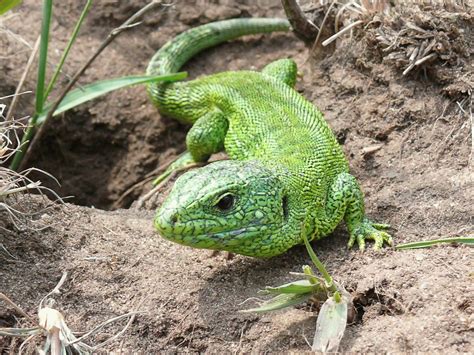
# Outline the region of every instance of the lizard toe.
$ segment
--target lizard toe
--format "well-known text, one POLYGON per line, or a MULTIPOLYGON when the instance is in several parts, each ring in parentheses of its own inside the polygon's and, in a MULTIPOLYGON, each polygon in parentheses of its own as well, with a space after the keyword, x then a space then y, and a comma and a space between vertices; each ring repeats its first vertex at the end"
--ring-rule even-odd
POLYGON ((359 248, 360 251, 364 251, 365 249, 365 238, 363 234, 359 234, 358 236, 357 234, 357 241, 359 248))
POLYGON ((393 242, 392 238, 391 237, 388 233, 381 231, 376 230, 378 231, 371 233, 369 237, 366 239, 370 239, 374 240, 374 250, 381 250, 385 243, 389 245, 390 246, 392 246, 393 242))
POLYGON ((379 230, 383 230, 391 228, 389 224, 377 223, 372 223, 372 225, 375 229, 379 230))
POLYGON ((368 220, 369 219, 364 219, 352 232, 349 241, 348 246, 351 247, 356 240, 361 251, 365 250, 365 244, 366 240, 374 240, 374 250, 379 250, 386 244, 392 247, 393 243, 393 240, 390 234, 382 230, 390 226, 387 224, 380 224, 374 223, 368 220))
POLYGON ((354 234, 350 234, 350 237, 347 245, 348 249, 351 249, 353 246, 356 240, 356 235, 354 234))

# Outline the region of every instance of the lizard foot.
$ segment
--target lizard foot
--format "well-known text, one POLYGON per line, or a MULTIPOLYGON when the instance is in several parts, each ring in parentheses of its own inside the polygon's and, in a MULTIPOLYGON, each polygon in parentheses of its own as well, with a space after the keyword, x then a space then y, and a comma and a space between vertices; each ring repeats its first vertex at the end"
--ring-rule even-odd
POLYGON ((388 224, 380 224, 372 222, 366 218, 351 230, 348 246, 350 249, 356 241, 359 246, 359 249, 363 251, 365 248, 365 240, 375 240, 374 250, 378 250, 382 248, 385 243, 392 247, 393 241, 391 235, 385 232, 384 230, 390 227, 388 224))
POLYGON ((153 186, 155 186, 159 184, 167 179, 175 172, 183 169, 189 166, 192 166, 195 162, 192 157, 190 153, 186 151, 170 164, 166 170, 153 181, 153 186))

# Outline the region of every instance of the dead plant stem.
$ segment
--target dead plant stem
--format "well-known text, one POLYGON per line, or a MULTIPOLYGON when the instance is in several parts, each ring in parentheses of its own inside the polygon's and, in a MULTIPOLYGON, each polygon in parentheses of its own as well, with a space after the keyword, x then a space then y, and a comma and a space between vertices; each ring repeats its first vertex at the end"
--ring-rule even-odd
POLYGON ((38 36, 27 63, 19 82, 14 95, 5 119, 7 122, 12 120, 13 113, 15 108, 18 101, 18 98, 22 89, 23 85, 30 70, 39 47, 40 41, 40 36, 38 36))

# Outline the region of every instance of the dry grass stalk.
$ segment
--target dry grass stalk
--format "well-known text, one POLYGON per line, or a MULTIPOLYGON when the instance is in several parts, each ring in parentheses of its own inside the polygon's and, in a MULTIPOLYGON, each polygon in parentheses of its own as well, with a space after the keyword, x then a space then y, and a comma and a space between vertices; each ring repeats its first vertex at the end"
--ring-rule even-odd
POLYGON ((9 109, 6 116, 6 121, 12 121, 14 109, 16 108, 17 100, 20 95, 23 85, 35 59, 37 52, 39 48, 40 40, 40 36, 38 36, 38 37, 33 48, 30 56, 24 70, 16 89, 13 100, 12 101, 9 109))
MULTIPOLYGON (((20 194, 27 192, 36 192, 43 196, 46 191, 58 201, 63 202, 61 198, 52 190, 42 185, 40 181, 30 179, 31 173, 40 173, 52 179, 59 184, 57 180, 51 175, 39 169, 34 168, 30 168, 20 172, 16 172, 0 165, 0 216, 4 217, 3 221, 8 220, 13 227, 18 230, 40 230, 46 228, 46 226, 37 225, 42 221, 36 221, 34 217, 39 214, 52 207, 49 202, 46 208, 40 211, 27 212, 32 210, 27 201, 18 198, 20 194)), ((0 164, 4 165, 16 152, 20 146, 19 132, 25 128, 20 122, 21 118, 17 120, 13 119, 8 120, 2 115, 6 107, 5 103, 0 106, 0 164)), ((17 96, 21 93, 1 98, 0 100, 17 96)), ((7 230, 4 226, 0 226, 0 229, 7 230)), ((45 201, 49 200, 45 197, 45 201)))
POLYGON ((471 144, 470 163, 473 164, 474 164, 474 123, 473 108, 474 102, 472 92, 470 95, 469 115, 469 116, 471 127, 471 144))
POLYGON ((124 334, 133 322, 137 314, 144 313, 134 311, 107 320, 78 338, 72 330, 67 325, 63 314, 53 307, 55 300, 48 297, 54 294, 60 294, 60 289, 67 278, 67 273, 63 273, 62 277, 56 287, 42 299, 39 305, 37 320, 30 316, 6 296, 0 292, 0 300, 2 300, 12 307, 20 314, 29 320, 29 327, 15 328, 0 328, 0 335, 4 336, 25 338, 18 350, 21 355, 27 346, 29 353, 35 347, 33 340, 40 336, 43 338, 43 344, 41 349, 37 348, 36 351, 43 355, 49 352, 53 355, 57 355, 69 353, 90 354, 98 351, 106 345, 114 341, 119 337, 124 334), (84 342, 85 339, 96 334, 106 326, 114 322, 128 318, 128 322, 121 330, 104 341, 95 345, 90 345, 84 342))
MULTIPOLYGON (((329 13, 336 12, 334 19, 334 34, 322 42, 325 47, 350 31, 352 39, 354 33, 358 41, 362 39, 380 51, 384 61, 396 65, 405 77, 415 69, 428 67, 437 62, 443 65, 447 63, 454 65, 460 57, 469 56, 469 42, 468 35, 459 30, 458 21, 469 21, 468 17, 472 6, 464 1, 411 1, 409 7, 406 1, 372 0, 353 0, 341 2, 324 1, 326 7, 325 20, 329 17, 329 13), (341 23, 343 28, 339 30, 341 23)), ((321 31, 320 31, 312 51, 314 53, 321 31)), ((324 20, 320 27, 324 27, 324 20)))
POLYGON ((322 42, 323 47, 324 46, 327 46, 345 33, 351 30, 355 27, 364 23, 364 21, 360 20, 358 20, 345 27, 334 35, 322 42))
POLYGON ((143 208, 144 204, 150 199, 154 196, 158 194, 158 192, 162 190, 162 189, 170 180, 174 178, 180 173, 187 170, 205 165, 204 163, 192 163, 177 169, 171 172, 169 176, 168 176, 151 190, 146 194, 139 199, 136 204, 135 207, 137 209, 143 208))

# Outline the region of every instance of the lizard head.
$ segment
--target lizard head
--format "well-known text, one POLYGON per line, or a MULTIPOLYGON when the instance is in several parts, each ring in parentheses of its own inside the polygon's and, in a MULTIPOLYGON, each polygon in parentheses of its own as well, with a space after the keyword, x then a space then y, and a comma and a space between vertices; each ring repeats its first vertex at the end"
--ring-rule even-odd
POLYGON ((216 162, 184 174, 178 179, 169 195, 157 212, 154 222, 155 227, 164 238, 187 246, 217 250, 223 250, 256 257, 268 257, 282 253, 285 249, 274 238, 280 235, 287 213, 283 187, 279 178, 271 171, 255 162, 227 160, 216 162))

